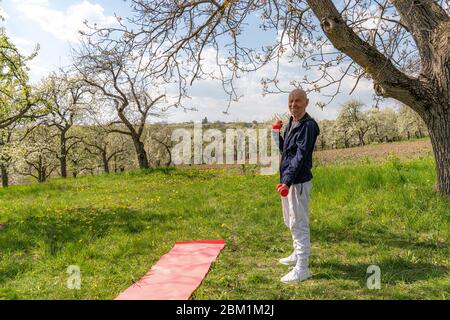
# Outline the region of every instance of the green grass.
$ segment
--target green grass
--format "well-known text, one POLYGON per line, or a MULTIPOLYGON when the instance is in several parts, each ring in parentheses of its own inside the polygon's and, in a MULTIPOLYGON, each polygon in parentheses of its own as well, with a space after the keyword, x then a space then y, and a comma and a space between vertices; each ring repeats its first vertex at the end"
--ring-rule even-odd
POLYGON ((299 285, 284 285, 278 281, 289 269, 277 263, 277 259, 291 253, 291 235, 283 223, 279 198, 274 189, 278 176, 235 175, 222 170, 184 171, 162 170, 118 174, 65 180, 57 179, 41 185, 17 186, 0 190, 0 222, 7 225, 0 233, 0 299, 112 299, 148 271, 155 262, 172 247, 175 241, 198 239, 225 239, 227 244, 199 289, 193 295, 194 299, 450 299, 449 249, 450 211, 448 202, 432 192, 435 176, 432 158, 425 158, 404 162, 393 157, 385 163, 321 166, 315 169, 310 213, 312 252, 310 263, 314 278, 299 285), (367 267, 374 264, 381 268, 381 290, 370 290, 366 287, 367 267), (83 282, 80 290, 69 290, 66 286, 69 275, 66 271, 69 265, 79 265, 83 282))

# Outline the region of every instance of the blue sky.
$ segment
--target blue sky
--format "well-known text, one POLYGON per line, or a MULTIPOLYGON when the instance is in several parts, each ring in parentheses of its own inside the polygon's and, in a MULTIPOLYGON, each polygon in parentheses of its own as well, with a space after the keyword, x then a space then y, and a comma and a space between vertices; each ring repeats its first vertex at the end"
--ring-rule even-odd
MULTIPOLYGON (((37 43, 41 46, 38 56, 29 64, 32 79, 35 83, 51 71, 63 66, 70 64, 70 48, 77 46, 77 30, 83 27, 83 21, 87 20, 103 25, 110 25, 114 23, 114 14, 121 16, 126 16, 130 14, 129 4, 122 0, 1 0, 2 15, 6 18, 5 26, 7 33, 23 53, 30 53, 37 43)), ((185 104, 197 108, 198 112, 184 112, 173 108, 166 119, 170 122, 199 121, 206 116, 211 121, 219 120, 224 121, 250 121, 254 120, 263 121, 269 119, 275 114, 279 114, 287 111, 287 95, 271 95, 263 97, 260 82, 262 76, 273 70, 273 65, 268 67, 255 74, 247 74, 240 82, 239 90, 244 96, 239 102, 232 105, 228 115, 222 114, 228 105, 219 83, 205 81, 196 84, 192 91, 192 98, 185 104)), ((315 94, 310 96, 311 103, 307 111, 317 119, 330 119, 335 118, 339 105, 345 101, 354 98, 362 100, 371 106, 373 90, 370 82, 362 81, 358 89, 350 96, 351 83, 345 84, 343 91, 333 103, 321 110, 314 105, 315 101, 321 99, 320 94, 315 94)), ((296 77, 303 78, 301 72, 285 72, 280 77, 281 82, 287 84, 296 77)), ((256 39, 270 41, 273 34, 268 33, 265 37, 249 35, 245 38, 252 42, 256 39)), ((387 104, 394 105, 391 100, 387 104)))

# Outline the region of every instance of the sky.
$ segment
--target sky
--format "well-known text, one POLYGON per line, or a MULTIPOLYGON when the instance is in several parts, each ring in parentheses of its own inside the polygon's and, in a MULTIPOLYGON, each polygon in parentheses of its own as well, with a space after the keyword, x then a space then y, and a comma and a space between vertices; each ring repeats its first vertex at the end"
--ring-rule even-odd
MULTIPOLYGON (((36 83, 50 72, 71 63, 70 48, 76 48, 78 41, 78 31, 84 28, 84 20, 104 26, 112 26, 115 20, 114 15, 127 16, 131 14, 129 4, 123 0, 0 0, 0 14, 6 19, 3 24, 9 37, 22 53, 29 54, 39 44, 39 55, 29 63, 30 73, 32 82, 36 83)), ((169 122, 177 122, 200 121, 206 117, 211 121, 265 121, 271 119, 273 115, 287 112, 287 94, 268 95, 263 96, 260 81, 261 77, 269 74, 274 69, 274 65, 269 65, 260 71, 245 75, 239 82, 238 92, 244 96, 239 101, 232 104, 227 115, 223 113, 227 108, 228 102, 219 83, 211 81, 197 82, 191 90, 191 98, 184 104, 190 107, 195 107, 198 111, 184 111, 180 109, 170 109, 165 120, 169 122)), ((307 111, 318 120, 335 118, 341 104, 351 99, 358 99, 364 102, 369 108, 372 104, 373 88, 369 81, 363 80, 350 97, 349 93, 352 87, 352 82, 344 82, 342 91, 331 104, 327 105, 323 110, 315 106, 315 102, 324 98, 318 94, 311 94, 309 98, 311 102, 307 111)), ((293 72, 290 63, 287 59, 283 62, 285 67, 280 77, 280 82, 286 84, 293 80, 303 78, 303 73, 296 68, 293 72)), ((250 31, 243 40, 248 42, 263 41, 272 41, 268 37, 277 36, 271 34, 254 36, 250 31)), ((205 62, 214 67, 214 61, 206 56, 205 62)), ((394 105, 393 101, 387 100, 383 105, 394 105)))

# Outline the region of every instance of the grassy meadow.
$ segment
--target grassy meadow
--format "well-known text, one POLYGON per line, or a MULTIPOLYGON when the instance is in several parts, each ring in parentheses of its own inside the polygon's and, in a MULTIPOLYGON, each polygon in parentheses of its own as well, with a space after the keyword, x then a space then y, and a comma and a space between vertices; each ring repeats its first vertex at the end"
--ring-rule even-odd
POLYGON ((435 178, 433 158, 428 156, 406 161, 391 156, 385 161, 364 161, 352 164, 322 164, 315 168, 310 212, 312 253, 310 261, 313 279, 297 285, 283 285, 279 280, 290 268, 277 263, 277 259, 290 253, 292 244, 290 234, 283 222, 279 197, 274 188, 278 176, 260 176, 249 170, 244 174, 223 169, 197 170, 150 170, 64 180, 55 179, 47 183, 18 186, 0 190, 0 223, 4 225, 0 232, 0 299, 112 299, 148 271, 154 263, 178 241, 198 239, 225 239, 226 246, 199 289, 193 295, 192 299, 450 299, 450 207, 448 202, 432 191, 435 178), (80 266, 82 281, 81 290, 69 290, 66 285, 69 275, 66 269, 71 265, 80 266), (369 290, 366 285, 369 265, 378 265, 381 270, 381 290, 369 290))

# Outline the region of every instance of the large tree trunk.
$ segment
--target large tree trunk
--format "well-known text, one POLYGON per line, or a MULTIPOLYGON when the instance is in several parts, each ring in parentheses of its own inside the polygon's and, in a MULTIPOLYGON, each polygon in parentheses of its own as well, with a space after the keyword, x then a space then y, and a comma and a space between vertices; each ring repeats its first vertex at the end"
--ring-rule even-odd
POLYGON ((106 152, 102 152, 102 160, 105 174, 106 173, 110 173, 109 164, 109 162, 106 152))
POLYGON ((66 138, 64 133, 62 133, 60 139, 60 151, 61 153, 59 158, 60 162, 61 177, 63 178, 67 178, 67 155, 66 138))
POLYGON ((365 146, 364 138, 364 134, 361 132, 359 132, 360 147, 361 146, 365 146))
MULTIPOLYGON (((138 133, 133 126, 126 117, 123 112, 128 105, 128 100, 122 104, 121 109, 118 109, 118 115, 120 119, 125 125, 128 129, 132 138, 137 156, 138 162, 140 169, 149 169, 149 163, 146 151, 145 150, 144 143, 140 141, 142 132, 138 133)), ((117 102, 116 108, 118 108, 119 103, 117 102)))
POLYGON ((137 138, 133 138, 133 140, 137 156, 138 160, 139 166, 141 169, 147 169, 149 168, 149 164, 147 154, 144 145, 145 144, 138 139, 137 138))
POLYGON ((117 155, 114 155, 113 160, 114 158, 114 172, 116 173, 118 172, 117 161, 117 155))
POLYGON ((172 155, 170 149, 168 149, 168 154, 169 158, 165 165, 167 167, 169 167, 171 165, 172 161, 172 155))
POLYGON ((437 179, 437 188, 441 193, 450 197, 450 110, 444 106, 439 107, 441 108, 436 108, 438 112, 433 112, 432 116, 425 120, 428 128, 435 158, 437 179))
POLYGON ((2 185, 5 189, 6 188, 9 186, 9 181, 8 172, 6 166, 2 165, 0 166, 2 181, 2 185))
POLYGON ((61 177, 63 178, 67 178, 67 159, 66 155, 61 155, 60 160, 61 177))
POLYGON ((42 183, 46 181, 46 171, 45 167, 43 168, 41 168, 39 172, 39 176, 38 181, 40 183, 42 183))

